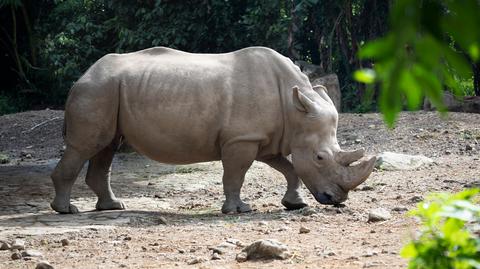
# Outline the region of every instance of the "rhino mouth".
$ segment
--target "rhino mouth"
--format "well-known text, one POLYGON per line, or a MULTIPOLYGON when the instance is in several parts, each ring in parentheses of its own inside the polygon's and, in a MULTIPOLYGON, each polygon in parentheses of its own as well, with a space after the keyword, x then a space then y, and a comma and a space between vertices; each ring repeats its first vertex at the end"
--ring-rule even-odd
POLYGON ((346 200, 346 196, 344 199, 338 200, 333 197, 333 196, 326 192, 322 192, 320 193, 315 193, 314 196, 317 201, 321 204, 326 205, 333 205, 337 206, 341 204, 342 202, 346 200))

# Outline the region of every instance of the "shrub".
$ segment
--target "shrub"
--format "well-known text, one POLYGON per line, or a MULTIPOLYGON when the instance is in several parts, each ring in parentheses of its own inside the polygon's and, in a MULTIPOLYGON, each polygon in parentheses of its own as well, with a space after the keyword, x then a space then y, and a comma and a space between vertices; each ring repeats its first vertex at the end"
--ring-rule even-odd
POLYGON ((480 213, 479 198, 478 194, 480 189, 470 189, 454 194, 443 193, 430 195, 426 200, 418 204, 417 208, 410 213, 419 218, 422 224, 421 230, 418 236, 402 248, 401 253, 402 257, 410 259, 408 268, 423 269, 463 269, 480 268, 480 241, 479 237, 480 213))

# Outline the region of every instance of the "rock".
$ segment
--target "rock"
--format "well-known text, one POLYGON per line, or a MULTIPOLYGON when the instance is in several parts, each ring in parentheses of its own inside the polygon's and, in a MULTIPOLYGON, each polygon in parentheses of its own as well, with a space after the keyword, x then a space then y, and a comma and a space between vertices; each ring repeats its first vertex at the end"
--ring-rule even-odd
POLYGON ((396 206, 398 207, 394 207, 392 210, 392 211, 401 212, 408 211, 408 208, 404 206, 396 206))
POLYGON ((311 79, 311 85, 313 86, 318 85, 322 85, 326 87, 327 89, 327 94, 331 99, 335 106, 338 112, 341 112, 341 92, 338 78, 336 74, 326 74, 328 75, 323 75, 319 77, 311 79))
MULTIPOLYGON (((246 257, 248 260, 263 259, 285 259, 290 258, 291 254, 288 250, 287 246, 273 239, 266 239, 260 240, 254 242, 248 246, 243 249, 242 252, 246 253, 246 257)), ((237 256, 237 262, 238 260, 238 255, 237 256)))
POLYGON ((248 258, 247 259, 247 254, 246 252, 242 252, 236 255, 236 261, 239 262, 245 262, 248 258))
POLYGON ((433 160, 429 158, 422 155, 409 155, 390 152, 384 152, 377 156, 377 160, 374 166, 379 169, 386 170, 394 171, 399 170, 411 170, 419 168, 426 165, 432 164, 433 160))
POLYGON ((300 235, 301 234, 305 234, 310 232, 310 229, 306 227, 302 226, 301 226, 299 230, 300 235))
POLYGON ((14 251, 16 252, 12 253, 11 258, 13 260, 18 260, 22 258, 22 256, 18 251, 14 251))
POLYGON ((214 260, 220 260, 221 258, 219 254, 217 253, 213 253, 211 259, 214 260))
POLYGON ((235 245, 239 247, 244 247, 244 243, 240 240, 232 238, 228 238, 226 241, 226 243, 231 243, 229 244, 235 245))
POLYGON ((186 263, 189 265, 192 265, 204 262, 205 261, 207 261, 204 258, 200 257, 196 257, 186 263))
POLYGON ((305 207, 301 209, 300 208, 300 213, 305 216, 308 216, 316 214, 318 212, 313 208, 308 206, 306 207, 305 207))
POLYGON ((408 200, 413 203, 418 203, 424 200, 423 197, 415 195, 415 196, 412 197, 408 200))
POLYGON ((228 251, 228 249, 234 248, 238 245, 228 242, 224 242, 218 245, 219 246, 208 248, 213 251, 213 253, 223 254, 228 251))
POLYGON ((0 154, 0 164, 6 164, 10 162, 10 158, 8 156, 4 154, 0 154))
POLYGON ((22 250, 26 249, 25 248, 25 242, 23 240, 19 239, 15 239, 11 246, 11 249, 22 250))
POLYGON ((68 239, 65 238, 61 240, 62 247, 63 246, 68 246, 70 243, 68 239))
POLYGON ((391 218, 391 215, 389 211, 383 208, 377 208, 370 211, 368 217, 368 222, 376 222, 383 221, 387 220, 391 218))
POLYGON ((7 250, 11 249, 11 245, 9 243, 5 242, 1 242, 0 246, 0 250, 7 250))
POLYGON ((474 149, 474 146, 470 144, 468 144, 465 146, 465 150, 468 151, 470 151, 474 149))
POLYGON ((47 261, 41 261, 39 262, 38 262, 35 268, 36 269, 54 269, 54 267, 47 261))
POLYGON ((260 221, 259 224, 259 226, 266 226, 269 224, 265 221, 260 221))
POLYGON ((22 252, 22 257, 42 257, 43 255, 43 253, 39 251, 30 249, 22 252))

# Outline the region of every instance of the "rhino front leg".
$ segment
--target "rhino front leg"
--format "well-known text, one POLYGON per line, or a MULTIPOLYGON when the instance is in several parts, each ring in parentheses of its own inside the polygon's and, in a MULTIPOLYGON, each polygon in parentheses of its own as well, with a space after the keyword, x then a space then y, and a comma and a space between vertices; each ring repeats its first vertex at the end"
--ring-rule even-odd
POLYGON ((258 145, 254 143, 245 143, 236 143, 225 146, 222 150, 222 162, 224 171, 223 178, 223 182, 224 194, 226 199, 222 207, 222 213, 226 214, 231 213, 237 213, 249 212, 252 210, 250 206, 242 201, 240 197, 240 192, 244 181, 245 175, 247 171, 255 159, 258 149, 258 145))
POLYGON ((54 185, 55 191, 55 197, 51 205, 52 209, 60 213, 79 213, 78 209, 73 205, 70 202, 71 189, 80 171, 85 163, 87 158, 82 157, 82 155, 70 146, 67 146, 63 156, 57 165, 54 171, 51 176, 54 185))
POLYGON ((287 181, 287 190, 281 202, 286 208, 290 210, 294 210, 302 208, 308 206, 301 196, 300 193, 301 182, 297 175, 291 162, 286 158, 282 156, 278 156, 272 159, 265 160, 261 160, 270 166, 284 175, 287 181))
POLYGON ((102 150, 90 159, 86 179, 87 185, 94 191, 98 198, 98 201, 96 205, 96 210, 108 210, 125 209, 125 206, 123 202, 117 199, 112 191, 110 183, 111 165, 115 151, 117 147, 117 143, 113 143, 102 150))

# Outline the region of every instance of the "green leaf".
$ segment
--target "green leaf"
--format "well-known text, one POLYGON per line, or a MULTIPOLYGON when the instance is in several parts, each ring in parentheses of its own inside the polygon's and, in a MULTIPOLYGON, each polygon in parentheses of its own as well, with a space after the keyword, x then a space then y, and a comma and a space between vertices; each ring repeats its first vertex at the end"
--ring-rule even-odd
POLYGON ((475 44, 471 44, 468 50, 468 51, 470 55, 474 61, 479 61, 480 59, 480 47, 479 43, 473 43, 475 44))
POLYGON ((407 98, 407 107, 411 110, 418 109, 423 103, 423 93, 422 89, 420 85, 412 74, 409 70, 402 70, 402 71, 399 77, 399 86, 405 94, 407 98))
POLYGON ((367 84, 371 84, 371 83, 375 82, 376 76, 376 74, 374 70, 372 69, 359 69, 361 70, 356 70, 353 75, 354 79, 359 82, 367 84))
POLYGON ((414 243, 412 242, 409 243, 403 247, 400 253, 401 257, 406 258, 412 258, 417 256, 418 254, 418 252, 414 243))

